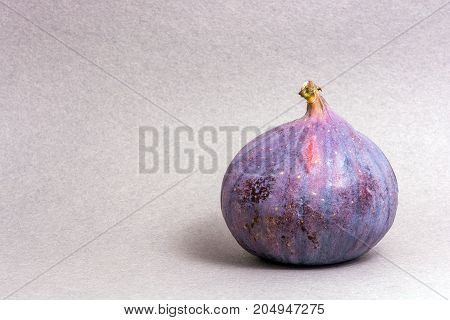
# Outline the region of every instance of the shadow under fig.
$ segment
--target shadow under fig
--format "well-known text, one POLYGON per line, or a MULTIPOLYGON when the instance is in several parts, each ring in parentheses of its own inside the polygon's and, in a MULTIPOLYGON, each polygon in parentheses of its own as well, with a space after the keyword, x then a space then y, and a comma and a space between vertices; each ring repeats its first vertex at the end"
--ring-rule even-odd
POLYGON ((366 262, 374 256, 374 252, 369 252, 362 256, 356 259, 340 263, 318 266, 309 266, 284 264, 264 259, 254 256, 243 249, 230 234, 222 217, 217 214, 211 214, 209 218, 203 218, 186 225, 178 240, 177 247, 179 253, 189 257, 189 258, 200 262, 244 268, 275 269, 290 269, 309 270, 333 268, 346 267, 366 262))

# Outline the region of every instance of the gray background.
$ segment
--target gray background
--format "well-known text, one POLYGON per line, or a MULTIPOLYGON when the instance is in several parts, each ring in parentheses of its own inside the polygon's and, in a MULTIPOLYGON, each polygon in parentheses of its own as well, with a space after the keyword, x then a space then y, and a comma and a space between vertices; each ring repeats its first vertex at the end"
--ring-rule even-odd
MULTIPOLYGON (((450 200, 449 142, 450 129, 449 50, 450 6, 444 1, 177 1, 62 1, 0 0, 0 168, 0 296, 6 298, 134 298, 138 299, 193 298, 316 299, 415 298, 438 299, 450 296, 449 254, 450 200), (335 111, 378 144, 390 160, 399 180, 400 196, 397 218, 390 232, 370 254, 347 264, 323 268, 295 268, 265 263, 244 252, 230 235, 221 216, 219 204, 220 185, 226 165, 225 140, 222 135, 216 146, 221 161, 216 174, 184 174, 172 173, 138 174, 138 126, 176 126, 185 123, 197 130, 203 125, 261 126, 274 118, 272 126, 300 117, 306 109, 297 94, 300 84, 309 78, 325 86, 324 94, 335 111)), ((239 140, 234 140, 233 152, 240 148, 239 140)))

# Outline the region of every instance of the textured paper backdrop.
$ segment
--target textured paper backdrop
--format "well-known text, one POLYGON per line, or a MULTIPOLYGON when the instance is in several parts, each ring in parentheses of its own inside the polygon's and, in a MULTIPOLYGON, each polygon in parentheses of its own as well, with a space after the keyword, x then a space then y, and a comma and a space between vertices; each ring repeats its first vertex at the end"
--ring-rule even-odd
MULTIPOLYGON (((104 1, 38 1, 0 0, 0 137, 2 145, 0 156, 0 296, 18 299, 79 298, 163 299, 167 298, 326 299, 440 298, 450 296, 449 260, 450 198, 449 150, 450 146, 449 34, 450 8, 443 0, 421 1, 104 1), (226 165, 222 163, 216 174, 193 174, 167 192, 159 194, 187 176, 175 173, 138 174, 138 126, 180 125, 170 114, 197 130, 203 125, 261 126, 297 102, 299 84, 310 78, 321 84, 334 80, 323 89, 332 108, 375 142, 386 153, 397 175, 400 191, 397 218, 391 230, 375 249, 396 265, 373 253, 348 264, 323 268, 292 268, 264 263, 241 250, 228 231, 220 213, 220 185, 226 165)), ((305 108, 302 104, 272 121, 274 126, 303 115, 305 108)), ((221 159, 226 155, 223 138, 217 145, 221 159)))

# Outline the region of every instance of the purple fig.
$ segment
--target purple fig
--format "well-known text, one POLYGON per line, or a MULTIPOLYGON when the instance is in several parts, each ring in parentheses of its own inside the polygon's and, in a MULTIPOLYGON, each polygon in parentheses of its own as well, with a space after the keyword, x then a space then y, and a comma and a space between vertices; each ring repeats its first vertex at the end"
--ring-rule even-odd
POLYGON ((245 250, 259 257, 284 263, 311 265, 331 264, 350 260, 361 256, 377 244, 390 228, 394 220, 398 201, 398 189, 395 175, 386 157, 374 143, 351 127, 346 121, 333 112, 320 93, 320 89, 311 80, 301 87, 300 95, 307 100, 307 112, 303 117, 275 128, 255 138, 238 153, 230 164, 224 177, 221 194, 221 207, 226 224, 236 240, 245 250))

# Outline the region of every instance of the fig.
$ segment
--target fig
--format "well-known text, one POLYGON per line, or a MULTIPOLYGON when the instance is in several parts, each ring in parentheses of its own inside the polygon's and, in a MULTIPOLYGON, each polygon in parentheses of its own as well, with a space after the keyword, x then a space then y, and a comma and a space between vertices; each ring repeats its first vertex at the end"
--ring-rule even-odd
POLYGON ((321 94, 321 89, 309 80, 302 86, 299 94, 307 100, 307 110, 303 117, 276 127, 260 135, 242 148, 229 165, 223 180, 221 194, 221 208, 226 224, 239 245, 252 254, 262 258, 282 263, 308 265, 333 264, 357 258, 375 246, 392 226, 398 203, 398 187, 396 177, 389 162, 381 150, 370 140, 333 112, 321 94))

